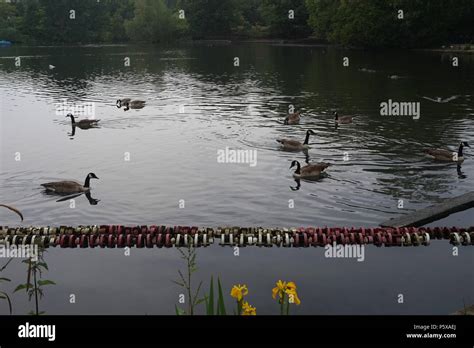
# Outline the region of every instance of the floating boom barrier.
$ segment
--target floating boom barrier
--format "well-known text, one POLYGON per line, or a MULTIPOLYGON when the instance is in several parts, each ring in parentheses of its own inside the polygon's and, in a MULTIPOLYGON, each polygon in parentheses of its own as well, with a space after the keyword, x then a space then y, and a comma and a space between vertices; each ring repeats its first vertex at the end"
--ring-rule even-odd
POLYGON ((364 228, 315 227, 280 229, 276 228, 246 227, 203 228, 178 226, 171 227, 165 226, 144 226, 128 227, 117 225, 101 225, 103 226, 53 227, 0 227, 0 244, 17 245, 37 245, 44 248, 54 247, 69 248, 116 248, 135 247, 139 248, 206 247, 218 241, 218 245, 225 246, 291 247, 295 248, 318 247, 336 244, 348 245, 353 244, 361 245, 372 244, 376 246, 412 246, 429 245, 432 239, 440 239, 449 240, 452 245, 474 245, 474 227, 467 228, 447 227, 422 227, 418 228, 412 227, 394 228, 386 227, 364 228))

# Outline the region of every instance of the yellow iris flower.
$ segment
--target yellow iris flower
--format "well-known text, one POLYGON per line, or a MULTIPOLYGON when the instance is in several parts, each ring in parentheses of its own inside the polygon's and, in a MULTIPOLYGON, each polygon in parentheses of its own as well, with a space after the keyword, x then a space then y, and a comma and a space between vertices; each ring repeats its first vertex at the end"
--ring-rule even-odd
POLYGON ((248 302, 243 302, 242 307, 242 314, 243 316, 247 316, 256 315, 256 308, 251 306, 248 302))
POLYGON ((230 295, 238 301, 242 301, 243 297, 247 295, 248 293, 248 289, 246 285, 242 285, 238 284, 239 285, 233 285, 235 286, 231 289, 231 293, 230 295))
POLYGON ((280 280, 276 283, 276 287, 272 289, 272 295, 273 299, 276 299, 276 297, 278 294, 280 298, 282 297, 287 287, 287 286, 286 282, 280 280))
POLYGON ((291 291, 287 289, 286 293, 287 293, 289 299, 289 303, 293 303, 300 306, 301 302, 296 292, 297 291, 291 291))
POLYGON ((296 291, 296 284, 293 282, 288 282, 286 286, 286 290, 291 291, 296 291))
POLYGON ((282 299, 285 293, 287 294, 289 299, 289 303, 293 303, 300 306, 301 302, 296 291, 296 284, 293 282, 285 282, 280 280, 276 283, 276 287, 272 289, 272 296, 275 300, 278 294, 280 299, 282 299))

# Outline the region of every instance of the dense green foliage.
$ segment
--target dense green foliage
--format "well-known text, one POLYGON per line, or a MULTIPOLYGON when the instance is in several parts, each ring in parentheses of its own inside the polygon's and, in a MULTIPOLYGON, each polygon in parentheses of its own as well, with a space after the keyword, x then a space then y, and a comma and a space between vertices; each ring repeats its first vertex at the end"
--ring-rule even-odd
POLYGON ((471 42, 474 34, 474 0, 350 0, 305 0, 310 14, 309 22, 317 37, 342 44, 371 47, 397 46, 406 47, 421 47, 450 42, 471 42))
POLYGON ((125 22, 125 30, 131 40, 136 41, 158 42, 163 40, 168 41, 172 40, 173 38, 181 36, 186 31, 186 22, 179 19, 177 13, 173 13, 162 0, 135 0, 134 18, 125 22))
POLYGON ((470 0, 19 0, 8 3, 0 0, 0 38, 16 42, 50 44, 117 42, 168 42, 183 38, 226 38, 233 37, 302 39, 312 36, 319 40, 348 45, 371 47, 421 47, 446 43, 471 42, 474 32, 474 1, 470 0), (399 10, 403 10, 403 19, 399 18, 399 10))

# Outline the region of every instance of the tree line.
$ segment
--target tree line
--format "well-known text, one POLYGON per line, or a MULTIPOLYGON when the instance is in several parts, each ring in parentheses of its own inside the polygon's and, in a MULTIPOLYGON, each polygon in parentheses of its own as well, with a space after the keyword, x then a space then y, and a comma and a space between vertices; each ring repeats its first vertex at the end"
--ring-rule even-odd
POLYGON ((474 32, 474 1, 470 0, 233 0, 9 0, 0 0, 0 39, 21 43, 43 44, 106 43, 137 42, 155 43, 191 39, 249 38, 256 39, 308 39, 359 47, 422 47, 450 43, 471 43, 474 32))

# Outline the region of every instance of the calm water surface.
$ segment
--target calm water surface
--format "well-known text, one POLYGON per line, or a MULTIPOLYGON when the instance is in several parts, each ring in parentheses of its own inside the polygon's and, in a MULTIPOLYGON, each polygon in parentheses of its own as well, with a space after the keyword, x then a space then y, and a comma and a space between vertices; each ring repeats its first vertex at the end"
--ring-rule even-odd
MULTIPOLYGON (((388 219, 472 190, 474 179, 473 150, 467 149, 463 166, 433 162, 423 156, 422 149, 428 146, 456 149, 460 141, 474 142, 474 58, 467 56, 460 57, 460 67, 451 67, 450 57, 428 52, 393 51, 371 52, 260 44, 182 46, 177 48, 144 46, 44 47, 13 47, 0 49, 0 202, 16 205, 25 215, 24 225, 155 224, 214 226, 226 225, 297 226, 304 225, 374 226, 388 219), (40 183, 65 179, 83 180, 92 171, 101 179, 93 182, 92 197, 101 201, 91 206, 85 196, 76 198, 76 209, 43 192, 40 183), (101 128, 72 132, 71 123, 55 109, 65 99, 72 104, 94 103, 101 128), (295 183, 289 168, 292 159, 332 162, 328 175, 319 181, 295 183), (407 116, 380 116, 379 104, 387 100, 421 102, 421 117, 417 120, 407 116), (217 151, 225 148, 257 150, 258 165, 217 163, 217 151), (309 154, 282 152, 275 140, 283 136, 303 139, 307 129, 316 131, 309 154), (147 100, 146 108, 125 112, 115 106, 116 99, 125 97, 147 100), (291 104, 305 114, 299 126, 284 126, 282 121, 291 104), (357 115, 353 124, 335 128, 332 112, 357 115), (448 103, 436 103, 423 98, 447 97, 458 96, 448 103), (350 57, 350 67, 343 67, 342 58, 350 57), (397 209, 398 199, 404 199, 404 209, 397 209), (21 67, 16 67, 14 57, 21 57, 21 67), (130 57, 130 67, 124 67, 124 57, 130 57), (234 57, 240 57, 240 67, 234 67, 234 57), (289 200, 295 200, 295 209, 288 209, 289 200), (376 72, 363 72, 358 69, 367 68, 376 72)), ((326 259, 322 249, 293 250, 245 248, 237 258, 230 248, 213 247, 198 250, 199 271, 196 278, 207 282, 211 275, 220 275, 227 289, 234 283, 246 283, 250 289, 249 301, 257 305, 259 313, 278 313, 277 305, 271 301, 271 289, 278 278, 296 281, 303 303, 295 312, 301 314, 450 313, 474 301, 473 249, 463 247, 456 258, 449 243, 435 241, 429 248, 366 248, 365 261, 326 259), (405 304, 397 304, 397 294, 404 294, 405 304)), ((119 250, 49 250, 46 255, 50 270, 47 276, 59 284, 48 289, 41 305, 48 314, 102 313, 173 314, 180 289, 171 282, 183 264, 176 250, 133 250, 129 258, 119 250), (75 306, 67 301, 72 292, 79 298, 75 306)), ((433 225, 474 225, 472 210, 452 216, 433 225)), ((16 259, 4 273, 16 284, 22 282, 27 269, 16 259)), ((32 307, 22 293, 13 295, 16 314, 27 313, 32 307)), ((1 210, 1 225, 18 225, 16 217, 6 210, 1 210)))

